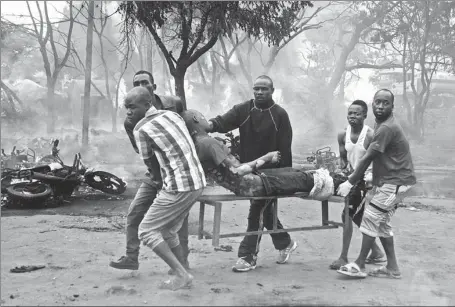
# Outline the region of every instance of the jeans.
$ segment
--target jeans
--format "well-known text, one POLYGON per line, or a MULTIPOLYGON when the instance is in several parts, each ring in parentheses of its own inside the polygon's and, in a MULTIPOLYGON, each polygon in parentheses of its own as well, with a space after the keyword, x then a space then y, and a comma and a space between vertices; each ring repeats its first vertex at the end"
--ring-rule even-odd
MULTIPOLYGON (((131 204, 128 211, 126 227, 126 255, 133 258, 137 259, 139 254, 140 245, 140 241, 138 237, 138 228, 146 213, 156 197, 158 190, 156 187, 147 183, 143 182, 139 188, 134 199, 131 204)), ((185 258, 187 258, 189 253, 188 244, 188 214, 185 218, 182 226, 178 232, 179 240, 184 252, 185 258)))
MULTIPOLYGON (((246 261, 250 262, 256 258, 259 248, 260 238, 256 235, 248 235, 250 236, 245 236, 240 245, 238 252, 238 257, 240 258, 245 257, 246 261)), ((247 231, 259 231, 259 219, 261 210, 266 203, 266 200, 252 200, 251 202, 248 219, 247 231)), ((270 234, 275 248, 278 250, 282 250, 289 246, 291 242, 290 235, 286 232, 279 233, 270 234)), ((272 203, 270 203, 264 211, 263 216, 263 225, 268 230, 273 230, 273 216, 272 203)), ((277 218, 277 229, 283 229, 281 222, 277 218)))

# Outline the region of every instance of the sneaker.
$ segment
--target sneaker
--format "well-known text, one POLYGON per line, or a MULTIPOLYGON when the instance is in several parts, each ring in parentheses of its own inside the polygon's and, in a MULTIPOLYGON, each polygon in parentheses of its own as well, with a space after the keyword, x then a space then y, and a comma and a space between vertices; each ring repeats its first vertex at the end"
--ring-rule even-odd
POLYGON ((252 270, 256 268, 256 261, 254 260, 251 261, 251 263, 247 262, 245 259, 241 258, 239 258, 236 263, 232 268, 233 271, 236 272, 246 272, 252 270))
POLYGON ((139 264, 138 260, 127 256, 121 256, 118 261, 112 261, 109 263, 109 267, 110 266, 117 269, 138 270, 139 266, 139 264))
POLYGON ((296 242, 292 240, 288 247, 284 249, 279 251, 279 257, 276 263, 281 264, 282 264, 286 263, 289 259, 292 252, 297 248, 297 244, 296 242))

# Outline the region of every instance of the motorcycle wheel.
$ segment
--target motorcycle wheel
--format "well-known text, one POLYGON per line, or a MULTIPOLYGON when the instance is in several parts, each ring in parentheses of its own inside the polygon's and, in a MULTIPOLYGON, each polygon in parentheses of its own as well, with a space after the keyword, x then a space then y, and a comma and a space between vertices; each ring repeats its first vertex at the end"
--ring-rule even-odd
POLYGON ((85 181, 89 186, 93 188, 101 191, 105 193, 119 195, 126 191, 126 184, 123 180, 112 174, 107 172, 101 171, 95 171, 93 172, 87 173, 84 175, 85 181))
POLYGON ((12 199, 19 200, 28 200, 26 201, 35 200, 45 200, 51 195, 52 191, 51 187, 49 185, 39 182, 22 182, 20 183, 14 184, 6 188, 7 193, 12 199))

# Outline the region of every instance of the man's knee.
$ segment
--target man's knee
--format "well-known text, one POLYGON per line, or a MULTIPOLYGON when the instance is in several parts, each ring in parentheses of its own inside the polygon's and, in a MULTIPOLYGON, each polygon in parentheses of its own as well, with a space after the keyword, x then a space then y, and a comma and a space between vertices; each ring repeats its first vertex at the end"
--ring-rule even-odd
POLYGON ((164 241, 165 241, 163 237, 161 232, 157 230, 152 230, 141 227, 142 223, 139 227, 138 234, 138 238, 139 238, 143 245, 147 246, 153 250, 157 245, 164 241))
POLYGON ((163 238, 171 249, 176 247, 181 244, 178 236, 174 234, 163 234, 163 238))

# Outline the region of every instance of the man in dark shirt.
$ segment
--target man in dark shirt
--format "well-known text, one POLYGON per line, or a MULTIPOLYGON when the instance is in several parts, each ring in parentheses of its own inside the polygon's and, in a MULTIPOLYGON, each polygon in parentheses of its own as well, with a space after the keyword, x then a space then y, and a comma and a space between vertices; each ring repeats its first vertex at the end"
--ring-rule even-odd
MULTIPOLYGON (((272 96, 274 91, 272 78, 265 76, 260 76, 255 80, 253 89, 255 98, 236 105, 225 114, 210 120, 210 132, 216 132, 225 133, 238 128, 240 135, 240 159, 242 163, 254 160, 269 152, 278 151, 282 154, 278 167, 292 167, 292 154, 291 150, 292 140, 292 129, 287 112, 273 101, 272 96)), ((243 237, 238 253, 239 259, 233 268, 234 272, 245 272, 256 268, 256 263, 260 237, 252 235, 243 237)), ((274 247, 281 252, 277 263, 282 264, 287 262, 291 253, 297 248, 297 243, 291 239, 287 232, 271 234, 274 247)), ((259 227, 259 218, 261 210, 267 202, 263 200, 251 201, 248 222, 247 231, 257 231, 259 227)), ((272 206, 267 206, 264 212, 264 225, 268 230, 273 228, 273 219, 272 206)), ((279 219, 277 225, 277 229, 284 229, 279 219)), ((277 167, 271 164, 270 167, 277 167)))
MULTIPOLYGON (((162 179, 158 162, 154 160, 152 168, 148 170, 147 177, 143 181, 137 192, 135 197, 128 210, 126 226, 126 256, 122 256, 118 261, 111 261, 109 265, 114 268, 121 269, 137 270, 139 266, 138 258, 140 246, 140 241, 138 237, 138 228, 146 213, 156 197, 158 191, 162 186, 162 179)), ((154 93, 156 86, 152 74, 147 71, 141 70, 136 72, 133 78, 133 87, 141 86, 146 88, 152 96, 152 105, 159 110, 169 110, 178 113, 183 112, 183 106, 179 97, 173 96, 159 96, 154 93)), ((178 232, 180 243, 183 249, 185 256, 185 260, 184 267, 188 269, 189 265, 187 260, 189 252, 188 245, 188 217, 187 215, 181 228, 178 232)), ((124 124, 126 132, 136 153, 140 153, 139 152, 133 133, 135 125, 126 117, 124 124)))
POLYGON ((365 155, 361 158, 356 168, 347 181, 339 186, 338 195, 346 196, 353 185, 361 179, 369 164, 373 162, 373 188, 366 196, 366 205, 360 228, 363 235, 362 247, 359 256, 355 262, 342 266, 338 272, 349 276, 364 278, 368 275, 365 270, 365 261, 373 243, 376 237, 379 237, 387 256, 387 264, 368 273, 371 276, 380 276, 392 278, 402 278, 396 258, 394 247, 393 233, 390 221, 397 208, 397 204, 405 198, 416 181, 409 144, 400 125, 393 116, 394 98, 393 93, 385 88, 375 93, 372 106, 376 121, 373 139, 370 144, 365 155))

